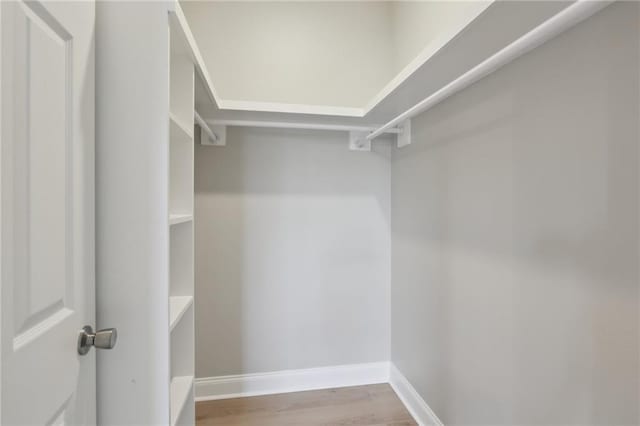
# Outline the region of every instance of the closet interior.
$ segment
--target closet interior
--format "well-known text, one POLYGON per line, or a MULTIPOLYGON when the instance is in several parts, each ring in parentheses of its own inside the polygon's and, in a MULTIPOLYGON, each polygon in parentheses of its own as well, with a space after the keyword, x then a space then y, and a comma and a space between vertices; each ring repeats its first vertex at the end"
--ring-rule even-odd
POLYGON ((120 337, 121 358, 105 355, 98 368, 99 385, 123 391, 102 401, 101 421, 112 425, 131 413, 142 424, 194 425, 196 401, 389 382, 419 424, 526 423, 538 415, 542 422, 595 424, 602 418, 626 421, 634 417, 634 368, 624 339, 638 339, 637 310, 629 300, 637 300, 637 128, 628 114, 638 113, 638 42, 640 9, 636 3, 587 1, 567 2, 477 2, 168 2, 99 4, 96 61, 110 70, 108 80, 121 82, 117 89, 97 81, 98 112, 107 119, 98 131, 97 164, 98 204, 108 225, 98 229, 99 279, 108 284, 99 296, 118 308, 98 309, 98 323, 135 320, 136 327, 120 337), (576 378, 611 361, 612 376, 594 378, 601 391, 576 378), (553 385, 566 390, 562 406, 537 414, 535 404, 552 405, 553 385), (159 390, 136 399, 130 396, 145 382, 159 390), (601 350, 603 329, 622 330, 601 350), (587 410, 587 399, 602 398, 602 413, 587 410), (134 350, 142 344, 158 355, 151 361, 134 350), (120 368, 132 379, 124 384, 108 372, 120 368), (559 385, 551 371, 570 375, 559 385), (540 354, 537 348, 550 344, 553 354, 540 354), (107 270, 131 272, 114 278, 107 270), (578 350, 586 357, 572 367, 578 350), (587 125, 576 111, 581 104, 587 125))

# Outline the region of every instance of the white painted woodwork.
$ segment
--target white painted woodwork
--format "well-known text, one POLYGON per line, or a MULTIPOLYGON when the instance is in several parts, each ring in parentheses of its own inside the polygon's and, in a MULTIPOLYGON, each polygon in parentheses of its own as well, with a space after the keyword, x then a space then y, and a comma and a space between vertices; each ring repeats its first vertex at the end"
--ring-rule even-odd
MULTIPOLYGON (((170 214, 189 214, 192 212, 193 198, 193 176, 186 171, 193 169, 193 132, 187 134, 182 127, 178 125, 176 121, 170 119, 170 214)), ((193 123, 193 117, 190 122, 193 123)))
MULTIPOLYGON (((401 71, 385 81, 386 86, 377 88, 367 101, 355 107, 284 102, 265 102, 254 99, 232 100, 221 98, 220 94, 198 79, 196 86, 196 105, 203 118, 207 119, 293 122, 298 120, 323 124, 374 125, 386 122, 406 110, 537 26, 561 12, 571 2, 492 2, 487 8, 487 2, 476 2, 466 11, 456 12, 457 18, 451 20, 451 27, 438 36, 432 35, 424 39, 428 43, 415 59, 401 71), (216 95, 215 103, 211 99, 212 90, 216 95)), ((190 4, 186 7, 189 18, 193 20, 195 28, 199 18, 192 18, 191 12, 207 6, 215 8, 216 4, 204 5, 190 4)), ((208 64, 219 59, 211 59, 209 50, 202 41, 202 56, 208 64)), ((360 73, 370 71, 365 68, 358 68, 360 73)), ((418 40, 425 35, 417 35, 418 40)), ((201 32, 196 28, 197 36, 201 32)), ((405 25, 413 25, 410 21, 405 25)))
POLYGON ((173 296, 169 298, 170 308, 170 330, 173 330, 174 328, 182 318, 185 313, 189 307, 193 304, 193 296, 173 296))
POLYGON ((79 329, 85 325, 95 326, 94 231, 94 3, 20 2, 0 3, 2 76, 1 81, 2 114, 1 165, 2 174, 1 197, 2 290, 1 299, 1 424, 96 424, 96 403, 95 350, 82 357, 76 352, 79 329))
POLYGON ((194 363, 195 352, 194 339, 194 313, 193 298, 189 297, 186 305, 179 307, 184 309, 171 325, 171 371, 170 406, 171 424, 193 425, 195 420, 195 406, 193 381, 195 364, 194 363), (176 387, 176 383, 184 384, 176 387), (176 419, 181 419, 177 423, 176 419))
POLYGON ((185 11, 201 46, 204 60, 214 74, 218 105, 225 109, 232 109, 358 116, 367 107, 374 106, 396 88, 423 63, 450 41, 491 4, 491 0, 470 2, 264 2, 258 4, 242 2, 188 2, 184 4, 185 11))
POLYGON ((390 363, 386 361, 378 362, 330 366, 301 369, 211 377, 200 377, 195 379, 196 385, 196 400, 203 401, 236 398, 324 389, 385 383, 389 382, 390 363))
MULTIPOLYGON (((439 89, 370 134, 367 138, 372 139, 399 124, 408 120, 433 107, 451 96, 497 70, 507 64, 576 25, 610 4, 610 1, 581 1, 573 4, 494 54, 466 72, 448 83, 439 89)), ((407 145, 406 141, 399 141, 399 146, 407 145)))
POLYGON ((215 134, 210 125, 201 117, 197 111, 194 111, 194 120, 196 124, 200 127, 200 143, 204 143, 212 145, 223 146, 227 142, 221 139, 221 135, 215 134))
POLYGON ((170 15, 171 28, 174 30, 173 37, 174 42, 179 39, 182 40, 182 44, 174 43, 173 47, 178 50, 182 50, 190 56, 193 62, 198 80, 202 82, 202 86, 210 102, 215 103, 219 97, 216 92, 214 87, 208 70, 205 65, 202 55, 186 18, 181 7, 179 2, 174 0, 172 13, 170 15))
POLYGON ((431 408, 409 381, 392 362, 389 362, 389 383, 404 405, 411 414, 413 418, 417 420, 420 425, 444 426, 442 422, 436 415, 431 408))
MULTIPOLYGON (((172 378, 187 376, 194 376, 194 353, 193 346, 188 343, 193 342, 193 321, 190 320, 193 318, 193 304, 189 304, 186 308, 181 317, 177 320, 171 333, 172 344, 171 345, 171 364, 172 378)), ((190 408, 193 409, 193 395, 191 395, 190 408)), ((172 395, 172 399, 175 397, 172 395)))
POLYGON ((207 81, 208 72, 197 65, 198 52, 176 1, 161 2, 99 2, 97 18, 97 55, 101 70, 98 81, 98 103, 101 125, 98 130, 98 201, 101 207, 99 211, 98 243, 99 315, 102 322, 126 324, 120 336, 121 358, 101 361, 98 368, 100 403, 99 424, 195 424, 193 389, 194 364, 193 231, 194 72, 207 81), (191 377, 181 381, 178 377, 191 377))
POLYGON ((192 424, 194 423, 187 421, 185 406, 188 399, 192 398, 193 388, 193 384, 194 380, 193 376, 180 376, 172 379, 171 384, 171 396, 172 394, 171 403, 171 425, 192 424))
POLYGON ((170 216, 169 221, 170 225, 175 225, 191 221, 193 220, 193 215, 191 214, 170 214, 170 216))
POLYGON ((193 126, 190 122, 189 117, 180 117, 170 112, 170 120, 171 126, 175 126, 175 132, 183 132, 183 137, 187 139, 193 137, 193 126))
POLYGON ((415 63, 410 66, 413 71, 402 76, 402 81, 393 82, 366 106, 363 116, 368 122, 386 122, 424 99, 528 32, 556 15, 573 2, 539 2, 535 1, 519 2, 494 1, 481 14, 471 21, 454 37, 446 43, 438 42, 435 50, 426 48, 421 57, 422 61, 418 67, 415 63))
POLYGON ((194 277, 193 256, 193 221, 187 221, 170 227, 170 296, 191 296, 194 277))
POLYGON ((119 328, 118 357, 99 354, 98 373, 98 423, 108 425, 167 425, 170 421, 169 292, 169 66, 169 20, 171 2, 114 2, 102 1, 97 3, 96 26, 96 60, 100 70, 97 75, 96 102, 98 116, 97 139, 97 266, 98 322, 119 328))
MULTIPOLYGON (((210 146, 226 146, 226 127, 245 127, 291 129, 318 130, 324 130, 344 132, 348 132, 348 143, 349 149, 357 151, 371 151, 371 145, 369 135, 381 126, 351 126, 335 124, 325 124, 296 122, 262 121, 234 120, 210 120, 207 122, 196 115, 196 121, 201 129, 199 137, 200 144, 210 146)), ((400 125, 396 128, 388 128, 384 130, 384 133, 394 134, 399 137, 403 132, 403 128, 400 125)))
POLYGON ((193 219, 194 197, 194 129, 195 109, 194 90, 196 47, 191 41, 189 28, 184 26, 186 21, 180 18, 180 7, 176 4, 176 9, 170 16, 169 23, 170 45, 169 53, 170 71, 169 85, 170 91, 169 173, 170 213, 169 217, 170 237, 169 255, 170 259, 170 277, 169 300, 170 320, 169 324, 170 338, 170 368, 171 376, 170 399, 170 425, 193 425, 195 421, 195 408, 193 380, 195 367, 194 296, 194 227, 193 219))

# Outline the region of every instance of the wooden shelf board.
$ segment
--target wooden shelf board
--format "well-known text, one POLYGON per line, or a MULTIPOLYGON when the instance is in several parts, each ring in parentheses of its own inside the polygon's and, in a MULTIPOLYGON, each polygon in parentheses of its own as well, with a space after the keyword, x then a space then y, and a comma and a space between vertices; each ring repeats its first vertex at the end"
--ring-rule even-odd
POLYGON ((193 392, 193 388, 194 376, 178 376, 171 379, 170 400, 170 410, 171 424, 172 426, 176 424, 179 417, 184 408, 187 401, 192 400, 191 396, 193 392))

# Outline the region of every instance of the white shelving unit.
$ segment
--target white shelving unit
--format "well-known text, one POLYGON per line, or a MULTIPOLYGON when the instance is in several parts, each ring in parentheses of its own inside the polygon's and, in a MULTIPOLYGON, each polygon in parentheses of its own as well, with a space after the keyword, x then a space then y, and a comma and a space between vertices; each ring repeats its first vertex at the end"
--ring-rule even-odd
POLYGON ((195 425, 194 378, 194 266, 194 233, 193 211, 194 189, 194 62, 191 47, 185 34, 189 30, 184 28, 184 23, 173 15, 169 22, 170 47, 169 52, 170 73, 169 84, 169 115, 168 119, 169 133, 169 253, 170 265, 169 296, 170 370, 170 425, 195 425))
POLYGON ((173 330, 174 328, 180 321, 189 308, 193 305, 193 296, 172 296, 169 298, 170 310, 170 330, 173 330))
POLYGON ((178 376, 171 379, 171 403, 170 407, 171 417, 171 425, 181 424, 182 416, 186 418, 188 413, 189 401, 192 401, 193 397, 193 376, 178 376))
POLYGON ((191 221, 193 220, 193 216, 190 214, 170 214, 170 225, 175 225, 191 221))
POLYGON ((101 205, 101 220, 97 221, 98 277, 104 290, 98 299, 101 308, 96 322, 121 328, 116 356, 105 356, 97 366, 99 418, 103 424, 195 425, 194 376, 195 372, 194 299, 194 82, 195 78, 211 100, 215 99, 209 76, 178 1, 164 2, 98 2, 96 16, 98 37, 96 41, 96 58, 108 72, 96 75, 96 100, 102 126, 96 130, 97 200, 101 205), (138 220, 122 220, 123 206, 130 207, 138 220))

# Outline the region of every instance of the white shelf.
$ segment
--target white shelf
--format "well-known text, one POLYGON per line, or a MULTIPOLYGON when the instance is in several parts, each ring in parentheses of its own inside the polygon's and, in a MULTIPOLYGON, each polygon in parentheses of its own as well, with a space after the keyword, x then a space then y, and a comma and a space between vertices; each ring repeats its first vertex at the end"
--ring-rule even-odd
POLYGON ((485 60, 532 30, 558 15, 571 4, 590 3, 577 7, 591 10, 585 17, 607 4, 603 2, 524 2, 515 6, 513 2, 477 3, 476 12, 429 43, 419 55, 383 87, 365 104, 351 108, 342 108, 338 106, 263 102, 247 100, 222 99, 218 96, 212 102, 209 84, 204 81, 196 81, 196 107, 203 117, 227 120, 280 121, 298 121, 363 126, 376 126, 387 122, 439 90, 485 60))
POLYGON ((199 79, 205 88, 208 99, 214 104, 218 102, 218 97, 211 80, 210 75, 206 67, 200 51, 180 5, 179 1, 175 1, 173 13, 170 14, 172 23, 172 27, 175 31, 175 35, 180 37, 181 47, 186 53, 190 55, 195 67, 199 79))
POLYGON ((170 214, 169 221, 169 225, 174 225, 192 221, 193 219, 193 215, 189 214, 170 214))
POLYGON ((193 303, 193 297, 189 296, 174 296, 169 298, 169 329, 172 330, 181 319, 184 314, 189 308, 193 303))
POLYGON ((189 126, 185 123, 183 123, 179 120, 175 114, 170 113, 170 120, 172 127, 172 131, 171 135, 180 137, 179 133, 182 133, 182 139, 193 140, 193 125, 189 126), (178 132, 174 134, 174 130, 177 130, 178 132))
POLYGON ((182 318, 184 314, 189 308, 193 302, 193 296, 174 296, 169 298, 170 320, 170 330, 173 330, 174 328, 182 318))
POLYGON ((194 379, 193 376, 180 376, 174 377, 171 381, 170 400, 170 408, 171 426, 176 425, 178 419, 185 406, 186 401, 193 399, 190 397, 193 392, 193 383, 194 379))

